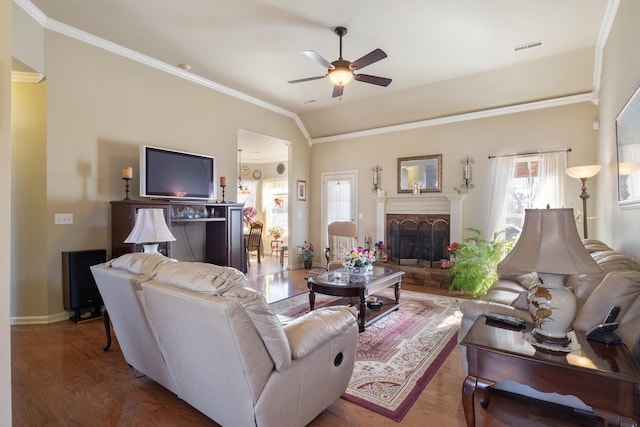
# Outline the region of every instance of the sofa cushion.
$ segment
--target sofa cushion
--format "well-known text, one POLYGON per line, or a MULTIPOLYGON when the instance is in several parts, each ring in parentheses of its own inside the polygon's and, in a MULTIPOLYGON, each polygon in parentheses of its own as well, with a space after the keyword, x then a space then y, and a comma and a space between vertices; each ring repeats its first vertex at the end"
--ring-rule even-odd
POLYGON ((159 268, 154 280, 158 282, 202 293, 208 293, 226 298, 233 298, 242 306, 257 330, 278 371, 287 370, 291 364, 291 351, 285 334, 277 316, 270 311, 261 293, 249 287, 249 282, 245 275, 235 268, 197 262, 182 262, 172 265, 164 265, 159 268))
POLYGON ((291 349, 283 328, 277 315, 272 313, 262 294, 256 290, 245 287, 235 287, 230 289, 220 296, 227 298, 234 298, 242 306, 254 325, 275 365, 276 370, 280 372, 286 371, 291 365, 291 349))
POLYGON ((234 268, 199 262, 180 262, 173 264, 163 264, 158 270, 155 279, 159 282, 199 292, 211 293, 218 296, 234 286, 249 286, 249 283, 245 275, 238 270, 234 268))
POLYGON ((164 256, 159 254, 151 254, 138 252, 136 253, 129 253, 112 260, 107 264, 114 268, 123 270, 129 273, 134 274, 144 275, 148 277, 153 277, 159 267, 166 264, 175 264, 176 260, 164 256))
POLYGON ((637 326, 640 322, 640 312, 633 309, 640 296, 640 272, 632 270, 610 272, 596 288, 578 313, 573 323, 574 329, 585 331, 602 322, 612 306, 620 306, 620 312, 617 320, 620 324, 617 332, 628 347, 632 349, 638 335, 637 326))

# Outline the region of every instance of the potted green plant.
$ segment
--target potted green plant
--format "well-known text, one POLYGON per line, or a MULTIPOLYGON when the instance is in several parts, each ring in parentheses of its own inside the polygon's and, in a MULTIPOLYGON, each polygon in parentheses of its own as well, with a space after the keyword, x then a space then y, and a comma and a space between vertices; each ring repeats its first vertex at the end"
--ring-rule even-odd
POLYGON ((450 290, 459 290, 475 298, 482 296, 497 278, 497 265, 513 247, 515 242, 503 238, 504 230, 494 233, 491 240, 484 239, 480 231, 473 228, 466 228, 474 234, 457 244, 452 254, 455 258, 448 275, 452 278, 450 290))

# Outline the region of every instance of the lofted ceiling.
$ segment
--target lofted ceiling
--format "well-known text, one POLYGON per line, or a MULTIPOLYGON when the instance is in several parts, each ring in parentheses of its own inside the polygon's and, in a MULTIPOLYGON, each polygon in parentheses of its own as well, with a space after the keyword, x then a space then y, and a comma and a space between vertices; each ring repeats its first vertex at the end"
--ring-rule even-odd
MULTIPOLYGON (((189 64, 191 73, 299 115, 373 98, 378 102, 385 96, 484 71, 499 69, 589 48, 595 49, 608 5, 608 0, 407 0, 400 1, 378 0, 188 0, 161 2, 146 0, 31 0, 50 22, 59 22, 172 65, 189 64), (343 40, 343 59, 354 61, 376 48, 384 50, 388 56, 358 72, 392 78, 388 88, 355 81, 346 86, 342 98, 332 98, 332 86, 327 78, 295 84, 287 81, 326 74, 327 70, 303 54, 302 50, 313 50, 329 61, 338 59, 339 39, 334 33, 335 26, 343 26, 349 29, 343 40), (543 41, 541 46, 515 51, 515 47, 543 41)), ((15 0, 27 5, 29 0, 15 0)))

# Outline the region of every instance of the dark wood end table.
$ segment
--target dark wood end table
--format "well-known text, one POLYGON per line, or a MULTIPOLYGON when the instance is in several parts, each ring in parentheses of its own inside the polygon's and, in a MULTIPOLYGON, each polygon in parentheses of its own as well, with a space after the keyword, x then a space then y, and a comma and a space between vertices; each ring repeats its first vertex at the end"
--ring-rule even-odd
POLYGON ((374 266, 372 272, 365 274, 352 274, 346 269, 333 270, 307 278, 309 293, 310 310, 314 309, 316 292, 327 295, 347 297, 351 298, 355 297, 359 298, 359 308, 358 321, 360 333, 364 331, 366 325, 399 308, 401 281, 404 272, 377 266, 374 266), (385 304, 374 313, 367 316, 367 297, 390 286, 394 286, 394 293, 395 301, 390 304, 385 304))
POLYGON ((500 381, 511 380, 528 385, 541 392, 552 392, 575 396, 591 407, 596 415, 603 418, 606 425, 637 426, 634 416, 634 391, 640 383, 640 376, 625 345, 606 345, 586 339, 584 333, 576 331, 575 335, 580 348, 570 353, 550 352, 532 345, 524 339, 524 334, 529 332, 534 325, 528 325, 524 328, 515 328, 501 325, 480 316, 460 344, 467 347, 468 375, 463 383, 462 396, 467 426, 475 426, 474 393, 477 388, 484 392, 480 405, 486 409, 489 404, 489 394, 491 386, 500 381))

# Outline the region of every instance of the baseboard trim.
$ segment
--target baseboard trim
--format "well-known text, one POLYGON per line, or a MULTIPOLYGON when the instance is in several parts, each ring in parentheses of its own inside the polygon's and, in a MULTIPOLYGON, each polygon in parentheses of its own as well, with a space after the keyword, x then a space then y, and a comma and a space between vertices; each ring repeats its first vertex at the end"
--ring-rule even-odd
POLYGON ((42 324, 46 324, 53 323, 65 320, 69 320, 71 316, 69 312, 64 311, 64 312, 46 316, 29 316, 11 317, 10 321, 11 325, 19 325, 42 324))

